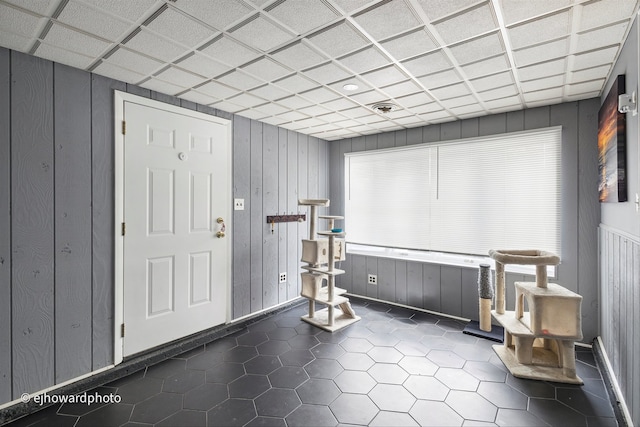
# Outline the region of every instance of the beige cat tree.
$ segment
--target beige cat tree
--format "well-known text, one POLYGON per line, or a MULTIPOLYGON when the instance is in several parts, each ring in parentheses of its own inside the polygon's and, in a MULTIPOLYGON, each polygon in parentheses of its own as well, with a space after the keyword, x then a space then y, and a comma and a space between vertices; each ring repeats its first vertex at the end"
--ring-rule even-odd
POLYGON ((340 239, 346 234, 340 229, 334 228, 335 221, 343 219, 343 217, 326 215, 318 217, 317 207, 328 207, 331 202, 327 199, 299 199, 298 206, 311 206, 309 239, 302 239, 302 262, 307 263, 301 267, 307 272, 301 273, 302 285, 301 296, 308 298, 308 315, 302 317, 302 320, 327 331, 334 332, 361 319, 355 315, 347 297, 342 295, 347 291, 335 286, 335 277, 346 272, 335 267, 336 261, 345 260, 345 246, 344 239, 340 239), (316 231, 317 218, 328 220, 328 231, 316 231), (328 306, 320 311, 315 311, 315 302, 328 306), (325 237, 317 238, 316 234, 325 237))
POLYGON ((575 340, 582 340, 581 319, 581 296, 557 284, 547 282, 547 266, 560 264, 559 257, 549 252, 534 250, 490 250, 489 254, 496 264, 496 309, 490 312, 493 316, 504 328, 504 345, 493 345, 494 350, 512 374, 517 377, 575 384, 584 383, 576 374, 575 355, 575 340), (507 264, 536 265, 536 282, 515 282, 516 298, 515 311, 505 311, 505 268, 507 264), (525 312, 525 301, 529 311, 525 312))

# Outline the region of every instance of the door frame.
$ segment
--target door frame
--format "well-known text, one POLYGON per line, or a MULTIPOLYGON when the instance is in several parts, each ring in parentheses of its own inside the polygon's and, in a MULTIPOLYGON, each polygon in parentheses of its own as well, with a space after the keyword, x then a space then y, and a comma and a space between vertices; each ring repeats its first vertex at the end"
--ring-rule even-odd
POLYGON ((233 221, 231 196, 233 183, 232 140, 232 121, 230 120, 131 94, 114 90, 114 120, 115 186, 114 195, 115 199, 114 232, 115 247, 114 288, 114 366, 123 361, 123 352, 124 340, 121 336, 121 326, 124 320, 124 237, 120 231, 124 220, 124 140, 123 127, 125 102, 132 102, 140 105, 204 120, 223 125, 227 128, 227 137, 225 143, 227 144, 228 186, 223 190, 228 203, 228 208, 224 215, 227 219, 227 230, 231 232, 225 243, 229 259, 226 273, 228 281, 225 291, 226 309, 226 323, 231 322, 232 298, 232 266, 233 256, 232 243, 233 221))

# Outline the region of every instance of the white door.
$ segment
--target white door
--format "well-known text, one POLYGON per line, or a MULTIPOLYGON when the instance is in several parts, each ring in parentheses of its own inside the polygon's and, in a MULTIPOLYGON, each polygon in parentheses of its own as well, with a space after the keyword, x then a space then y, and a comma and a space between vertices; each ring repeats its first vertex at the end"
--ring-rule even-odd
POLYGON ((230 139, 228 123, 217 122, 130 102, 124 102, 124 119, 126 123, 123 152, 123 216, 124 220, 123 265, 123 355, 127 356, 189 335, 226 322, 230 284, 230 249, 227 224, 232 207, 229 195, 230 173, 230 139))

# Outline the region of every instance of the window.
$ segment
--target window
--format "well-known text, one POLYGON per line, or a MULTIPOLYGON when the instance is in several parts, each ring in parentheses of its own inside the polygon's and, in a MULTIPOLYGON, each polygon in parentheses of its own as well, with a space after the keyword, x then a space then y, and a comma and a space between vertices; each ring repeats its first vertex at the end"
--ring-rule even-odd
POLYGON ((347 153, 345 159, 345 227, 347 243, 392 248, 487 256, 489 249, 541 249, 560 254, 561 127, 540 130, 363 152, 347 153))

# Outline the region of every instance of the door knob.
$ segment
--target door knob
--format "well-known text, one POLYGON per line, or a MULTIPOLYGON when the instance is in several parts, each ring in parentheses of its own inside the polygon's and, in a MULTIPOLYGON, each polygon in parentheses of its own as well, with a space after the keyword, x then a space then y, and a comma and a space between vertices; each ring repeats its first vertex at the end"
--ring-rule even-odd
POLYGON ((224 238, 225 236, 226 226, 222 217, 218 217, 216 220, 217 223, 220 224, 219 230, 217 231, 216 236, 218 238, 224 238))
POLYGON ((219 238, 223 238, 225 237, 225 233, 221 231, 219 231, 216 233, 216 237, 219 238))

